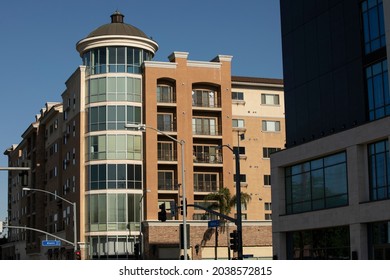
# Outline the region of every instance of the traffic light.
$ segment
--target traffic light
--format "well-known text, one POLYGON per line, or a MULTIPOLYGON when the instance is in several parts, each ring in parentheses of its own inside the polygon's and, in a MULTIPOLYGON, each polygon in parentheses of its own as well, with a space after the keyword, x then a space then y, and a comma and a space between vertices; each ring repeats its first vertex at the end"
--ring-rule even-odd
MULTIPOLYGON (((183 217, 184 213, 183 208, 184 208, 183 204, 183 200, 181 200, 181 205, 180 210, 181 208, 181 213, 180 213, 183 217)), ((186 204, 185 202, 186 206, 186 214, 188 211, 187 210, 188 206, 187 208, 188 203, 187 205, 187 199, 185 200, 186 204)))
POLYGON ((139 258, 140 254, 140 243, 134 243, 134 254, 137 259, 139 258))
POLYGON ((167 215, 165 206, 165 202, 163 203, 159 206, 160 212, 158 214, 158 220, 162 222, 165 222, 167 219, 167 215))
POLYGON ((78 249, 75 253, 75 259, 77 260, 81 260, 81 251, 79 250, 78 249))
POLYGON ((238 234, 236 230, 234 230, 234 231, 230 233, 230 249, 234 251, 235 252, 239 251, 238 250, 238 234))
POLYGON ((177 210, 176 202, 174 201, 170 201, 170 208, 171 216, 174 217, 175 217, 177 210))

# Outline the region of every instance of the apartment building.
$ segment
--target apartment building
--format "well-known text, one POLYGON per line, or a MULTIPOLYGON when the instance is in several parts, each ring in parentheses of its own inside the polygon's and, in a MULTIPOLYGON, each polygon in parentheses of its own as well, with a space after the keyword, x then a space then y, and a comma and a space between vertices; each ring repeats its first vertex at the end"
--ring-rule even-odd
MULTIPOLYGON (((25 231, 10 230, 10 236, 35 249, 36 255, 29 251, 21 258, 58 259, 74 259, 73 235, 76 229, 78 249, 82 259, 179 259, 182 253, 180 249, 180 225, 184 222, 180 208, 183 198, 187 199, 188 253, 189 259, 233 258, 235 253, 229 249, 229 234, 236 226, 232 222, 223 224, 217 229, 209 226, 208 221, 219 219, 196 206, 206 207, 213 202, 205 200, 208 194, 216 192, 221 188, 227 188, 235 195, 234 153, 225 146, 240 150, 241 177, 241 191, 249 194, 252 200, 242 207, 244 255, 249 258, 272 258, 271 217, 270 154, 283 147, 285 139, 284 131, 283 82, 277 79, 238 77, 231 75, 231 55, 218 55, 210 61, 191 61, 187 52, 173 52, 166 62, 151 60, 158 49, 158 44, 137 28, 124 22, 124 16, 117 11, 111 17, 111 22, 99 27, 75 45, 83 62, 66 82, 61 104, 48 103, 37 117, 31 135, 25 135, 23 142, 6 150, 11 166, 19 166, 25 157, 32 169, 30 188, 41 189, 56 194, 77 205, 76 212, 69 203, 52 195, 38 191, 24 191, 21 183, 8 186, 10 191, 21 197, 20 205, 25 204, 27 210, 20 215, 29 225, 54 234, 70 242, 64 242, 59 246, 42 246, 44 235, 25 231), (160 222, 158 213, 163 206, 167 212, 167 221, 160 222), (36 139, 23 158, 24 143, 30 139, 36 139)), ((17 180, 18 174, 10 173, 10 180, 17 180)), ((10 208, 10 217, 17 211, 10 208)), ((20 220, 9 221, 16 226, 20 220)), ((234 217, 234 208, 230 216, 234 217)))
POLYGON ((390 6, 388 2, 379 0, 367 1, 354 0, 318 1, 300 1, 300 5, 282 0, 281 5, 282 33, 285 90, 286 128, 286 149, 272 155, 273 248, 275 258, 282 259, 390 259, 389 169, 389 110, 388 63, 390 6))

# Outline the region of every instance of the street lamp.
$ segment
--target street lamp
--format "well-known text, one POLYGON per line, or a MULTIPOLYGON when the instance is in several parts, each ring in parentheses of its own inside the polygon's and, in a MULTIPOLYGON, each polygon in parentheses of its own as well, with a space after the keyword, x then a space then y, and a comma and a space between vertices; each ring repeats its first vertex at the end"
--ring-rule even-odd
POLYGON ((72 205, 73 207, 73 213, 74 231, 74 252, 78 251, 77 250, 77 219, 76 206, 76 202, 72 202, 60 196, 55 193, 50 192, 42 189, 34 189, 26 187, 25 187, 21 190, 28 191, 36 191, 46 193, 55 196, 55 198, 59 197, 58 198, 72 205))
POLYGON ((173 141, 181 145, 181 162, 182 184, 182 188, 183 196, 182 194, 183 206, 182 204, 183 210, 183 238, 184 256, 184 260, 187 260, 187 221, 186 217, 187 213, 186 190, 185 181, 185 164, 184 159, 185 159, 184 155, 185 149, 185 142, 184 140, 180 140, 180 141, 173 137, 160 130, 153 127, 148 126, 144 124, 126 124, 125 127, 128 128, 137 128, 138 130, 145 131, 147 127, 148 128, 153 130, 167 137, 173 141))
POLYGON ((217 147, 222 150, 222 147, 226 147, 230 150, 232 151, 235 156, 236 174, 236 179, 235 177, 236 185, 236 200, 237 216, 236 221, 237 233, 237 237, 238 241, 237 248, 238 260, 242 260, 243 258, 243 253, 242 232, 242 214, 241 203, 241 199, 240 172, 240 166, 239 149, 234 150, 229 146, 231 145, 222 145, 217 147))

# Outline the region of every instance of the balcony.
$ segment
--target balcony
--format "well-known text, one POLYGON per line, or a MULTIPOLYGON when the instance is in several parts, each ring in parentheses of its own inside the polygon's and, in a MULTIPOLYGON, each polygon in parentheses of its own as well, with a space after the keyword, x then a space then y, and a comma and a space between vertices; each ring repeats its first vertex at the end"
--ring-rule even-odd
POLYGON ((194 185, 194 192, 204 192, 209 193, 216 192, 218 191, 219 187, 223 185, 221 181, 203 181, 201 182, 195 182, 194 185))
POLYGON ((192 130, 194 137, 195 135, 200 136, 221 136, 222 134, 222 130, 221 126, 214 125, 210 126, 197 125, 193 124, 192 126, 192 130))
POLYGON ((197 89, 192 91, 192 105, 193 107, 206 108, 211 108, 209 109, 217 108, 221 108, 220 95, 218 92, 210 90, 203 90, 197 89))
POLYGON ((168 179, 159 179, 158 182, 158 190, 167 191, 177 191, 179 186, 175 181, 176 180, 168 179))
POLYGON ((170 162, 174 162, 177 161, 177 152, 173 150, 159 149, 158 150, 158 161, 170 162))
POLYGON ((222 164, 223 160, 222 158, 222 154, 213 153, 215 154, 213 154, 201 152, 194 152, 193 155, 193 162, 196 163, 215 164, 222 164))
POLYGON ((176 132, 177 130, 176 126, 176 122, 162 122, 158 121, 157 129, 163 132, 176 132))

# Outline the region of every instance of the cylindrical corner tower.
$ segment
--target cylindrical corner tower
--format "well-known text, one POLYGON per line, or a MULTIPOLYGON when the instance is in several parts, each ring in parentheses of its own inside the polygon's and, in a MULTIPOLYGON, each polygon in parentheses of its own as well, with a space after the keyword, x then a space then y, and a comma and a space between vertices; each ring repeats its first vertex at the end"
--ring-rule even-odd
POLYGON ((136 247, 140 233, 140 226, 142 207, 141 203, 143 198, 141 132, 126 130, 126 124, 142 124, 142 65, 144 61, 151 60, 158 48, 158 44, 146 36, 144 32, 131 25, 124 23, 124 16, 116 11, 111 17, 111 23, 103 25, 92 32, 85 38, 79 41, 76 46, 86 68, 85 83, 85 103, 86 125, 85 141, 86 145, 85 170, 85 186, 79 186, 85 189, 86 206, 85 211, 85 240, 89 245, 86 252, 87 258, 99 259, 114 258, 130 258, 136 256, 136 247))

